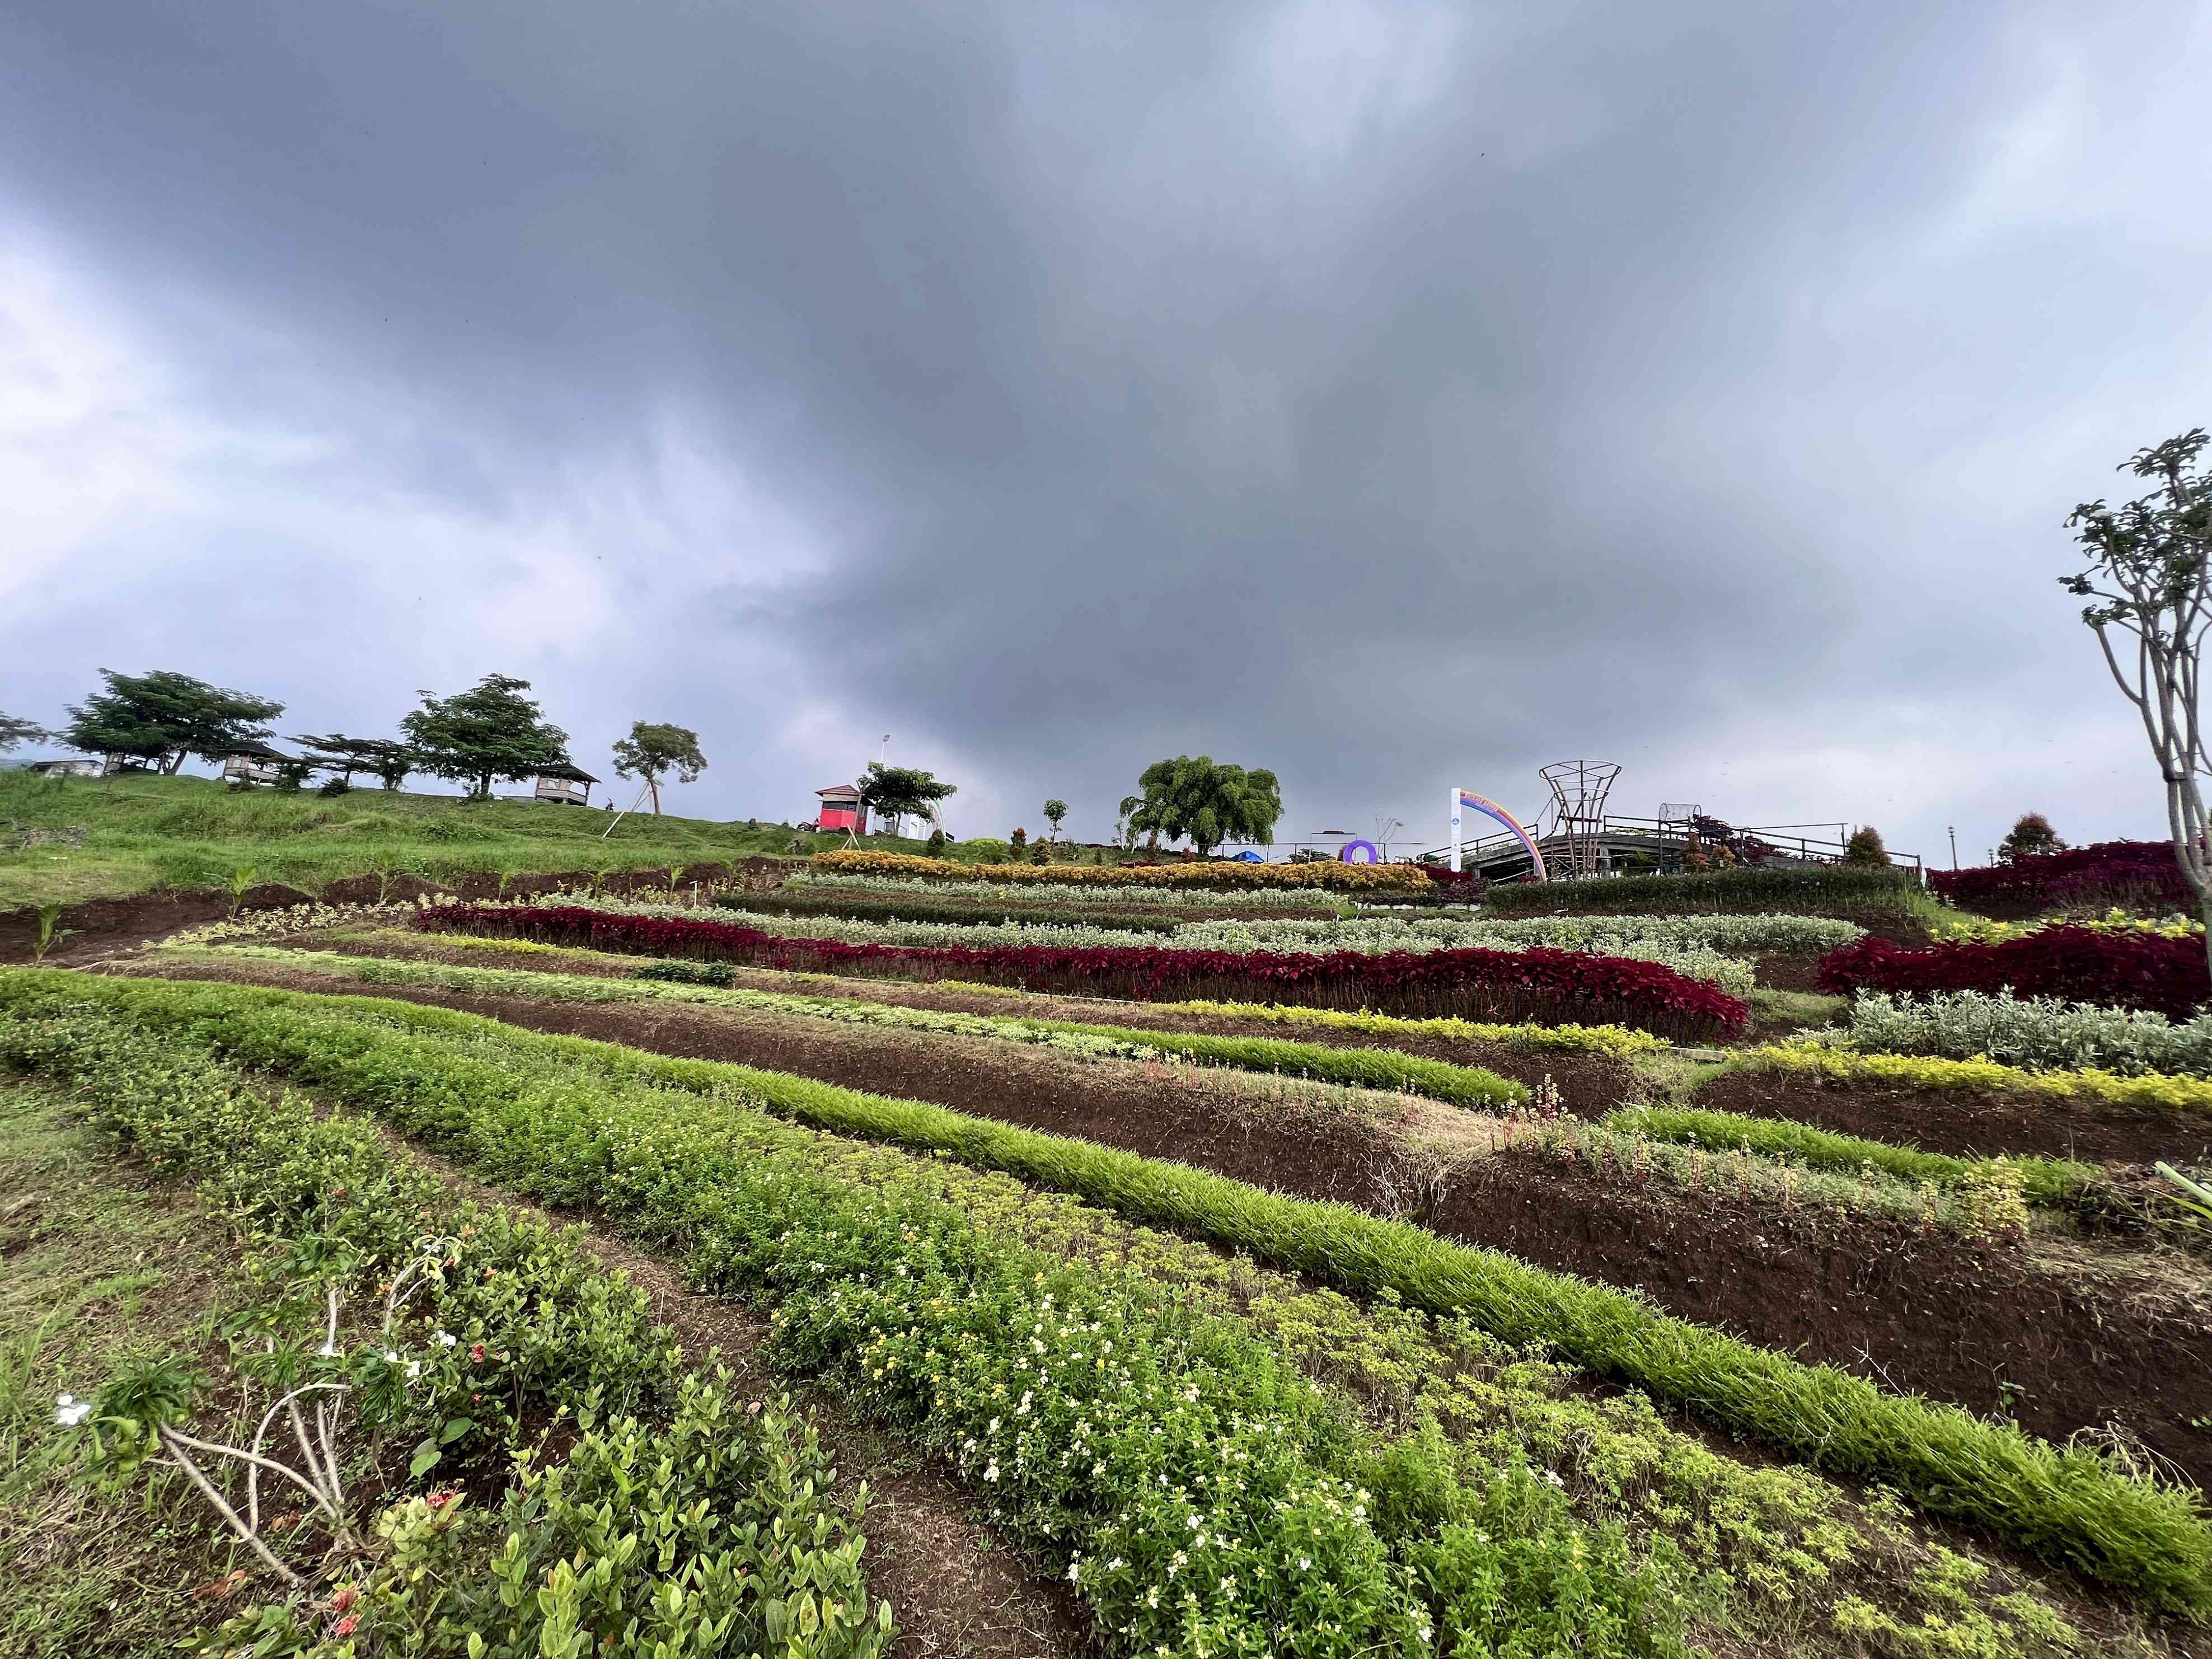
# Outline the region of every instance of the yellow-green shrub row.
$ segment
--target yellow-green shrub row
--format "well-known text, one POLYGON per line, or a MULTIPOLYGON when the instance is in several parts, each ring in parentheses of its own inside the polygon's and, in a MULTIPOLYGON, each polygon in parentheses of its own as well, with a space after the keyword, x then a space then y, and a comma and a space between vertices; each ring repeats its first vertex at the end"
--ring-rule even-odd
POLYGON ((1086 1198, 1134 1218, 1171 1225, 1347 1289, 1391 1295, 1432 1312, 1460 1315, 1510 1343, 1542 1347, 1821 1469, 1898 1488, 1932 1515, 1973 1522, 2045 1559, 2200 1620, 2212 1613, 2212 1531, 2196 1494, 2136 1480, 2090 1450, 2054 1448, 2017 1430, 1916 1395, 1896 1395, 1834 1367, 1811 1365, 1662 1312, 1644 1297, 1553 1273, 1343 1206, 1285 1197, 1202 1170, 933 1107, 730 1065, 672 1059, 578 1039, 538 1036, 447 1010, 228 986, 112 980, 9 969, 0 973, 0 1004, 32 1008, 56 995, 128 1008, 136 1018, 222 1040, 234 1024, 258 1065, 310 1063, 319 1050, 306 1028, 342 1014, 367 1042, 370 1027, 466 1034, 483 1054, 560 1059, 571 1072, 755 1101, 770 1110, 833 1132, 935 1151, 1086 1198))
POLYGON ((1406 865, 1355 865, 1335 862, 1270 865, 1220 861, 1150 866, 973 865, 884 852, 851 850, 816 854, 812 868, 832 873, 905 877, 911 879, 1096 887, 1139 886, 1205 889, 1325 889, 1358 892, 1431 893, 1434 884, 1419 868, 1406 865))
POLYGON ((1808 1042, 1771 1045, 1748 1053, 1742 1063, 1792 1071, 1845 1083, 1875 1083, 1892 1087, 2021 1093, 2059 1099, 2182 1111, 2212 1111, 2212 1080, 2156 1074, 2126 1076, 2095 1069, 2066 1072, 2033 1072, 1990 1061, 1865 1053, 1808 1042))

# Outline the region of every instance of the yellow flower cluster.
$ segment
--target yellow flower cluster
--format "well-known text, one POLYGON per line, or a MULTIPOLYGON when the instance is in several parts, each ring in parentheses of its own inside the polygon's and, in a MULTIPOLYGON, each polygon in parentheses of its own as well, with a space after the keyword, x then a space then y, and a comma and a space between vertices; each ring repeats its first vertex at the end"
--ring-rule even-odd
POLYGON ((1762 1063, 1797 1071, 1815 1073, 1838 1081, 1867 1081, 1905 1087, 2008 1091, 2150 1109, 2212 1111, 2212 1080, 2157 1073, 2127 1076, 2094 1068, 2051 1072, 2030 1071, 1984 1059, 1963 1060, 1856 1052, 1806 1042, 1767 1046, 1754 1052, 1762 1063))
POLYGON ((814 869, 836 873, 900 877, 917 880, 987 881, 1016 885, 1044 883, 1107 888, 1139 885, 1211 889, 1321 888, 1356 892, 1427 892, 1431 878, 1411 865, 1358 865, 1329 861, 1299 864, 1250 864, 1228 860, 1183 864, 1098 866, 1062 865, 972 865, 885 852, 855 849, 816 854, 811 862, 814 869))

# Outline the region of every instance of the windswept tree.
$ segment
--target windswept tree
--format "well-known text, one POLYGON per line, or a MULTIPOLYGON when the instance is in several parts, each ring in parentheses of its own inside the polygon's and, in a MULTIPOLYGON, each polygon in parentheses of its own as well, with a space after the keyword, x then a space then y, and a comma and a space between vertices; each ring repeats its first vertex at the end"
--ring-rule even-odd
POLYGON ((1213 763, 1210 757, 1182 757, 1154 763, 1139 776, 1142 796, 1126 820, 1132 833, 1149 831, 1173 839, 1187 836, 1202 857, 1226 841, 1271 843, 1275 823, 1282 811, 1278 779, 1272 772, 1213 763))
POLYGON ((2081 618, 2096 634, 2115 684, 2138 712, 2161 775, 2177 862, 2197 897, 2212 954, 2212 856, 2202 778, 2212 769, 2200 716, 2201 665, 2207 629, 2212 627, 2212 476, 2198 468, 2209 436, 2201 427, 2139 452, 2118 469, 2156 483, 2150 493, 2113 508, 2100 500, 2078 505, 2067 521, 2089 557, 2086 569, 2060 580, 2070 593, 2090 600, 2081 618))
POLYGON ((655 815, 660 814, 659 779, 673 769, 680 783, 692 783, 708 766, 695 731, 670 724, 652 723, 635 720, 628 737, 617 741, 611 748, 615 771, 618 776, 642 778, 647 787, 655 815))
POLYGON ((1057 841, 1068 809, 1066 802, 1056 798, 1047 799, 1043 804, 1043 815, 1051 825, 1052 839, 1057 841))
POLYGON ((386 789, 394 789, 416 765, 416 755, 407 744, 392 739, 355 738, 340 734, 317 735, 301 734, 292 739, 307 751, 304 758, 312 768, 339 773, 349 786, 355 772, 367 772, 380 778, 386 789))
POLYGON ((42 727, 33 722, 0 713, 0 752, 4 752, 25 744, 35 744, 46 740, 50 734, 42 727))
POLYGON ((879 763, 870 763, 857 783, 862 806, 892 826, 890 833, 896 835, 902 820, 908 816, 920 816, 935 824, 940 802, 957 791, 957 786, 937 780, 930 772, 920 769, 892 768, 879 763))
POLYGON ((2010 865, 2023 858, 2046 856, 2064 851, 2067 843, 2057 835, 2047 817, 2038 811, 2023 813, 1995 851, 1998 863, 2010 865))
POLYGON ((544 720, 538 703, 524 695, 531 689, 529 682, 496 673, 484 677, 474 688, 444 699, 422 690, 422 706, 399 722, 421 770, 470 786, 474 798, 488 799, 494 781, 517 781, 535 775, 551 766, 568 764, 566 732, 544 720))
POLYGON ((283 703, 215 686, 181 673, 164 670, 131 677, 101 669, 105 689, 67 709, 71 720, 58 735, 70 748, 86 753, 125 755, 157 766, 173 775, 189 754, 214 762, 244 743, 265 743, 272 733, 269 723, 284 712, 283 703))

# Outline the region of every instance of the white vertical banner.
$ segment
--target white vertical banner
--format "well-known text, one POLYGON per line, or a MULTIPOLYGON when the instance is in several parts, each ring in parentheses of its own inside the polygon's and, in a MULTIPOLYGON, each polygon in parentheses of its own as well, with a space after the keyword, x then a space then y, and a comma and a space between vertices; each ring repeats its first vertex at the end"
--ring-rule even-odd
POLYGON ((1455 786, 1449 793, 1448 809, 1449 832, 1449 869, 1455 872, 1461 872, 1462 861, 1462 790, 1455 786))

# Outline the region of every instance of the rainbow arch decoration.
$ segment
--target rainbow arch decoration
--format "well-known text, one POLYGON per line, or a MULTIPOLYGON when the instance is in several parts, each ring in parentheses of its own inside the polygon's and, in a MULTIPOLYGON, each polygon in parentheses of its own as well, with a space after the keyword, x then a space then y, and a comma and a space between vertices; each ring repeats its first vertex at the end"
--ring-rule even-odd
POLYGON ((1537 880, 1548 881, 1548 873, 1541 854, 1533 836, 1510 812, 1494 802, 1472 792, 1455 787, 1449 793, 1449 868, 1455 872, 1461 869, 1461 851, 1464 809, 1470 807, 1496 821, 1516 837, 1532 859, 1537 880))

